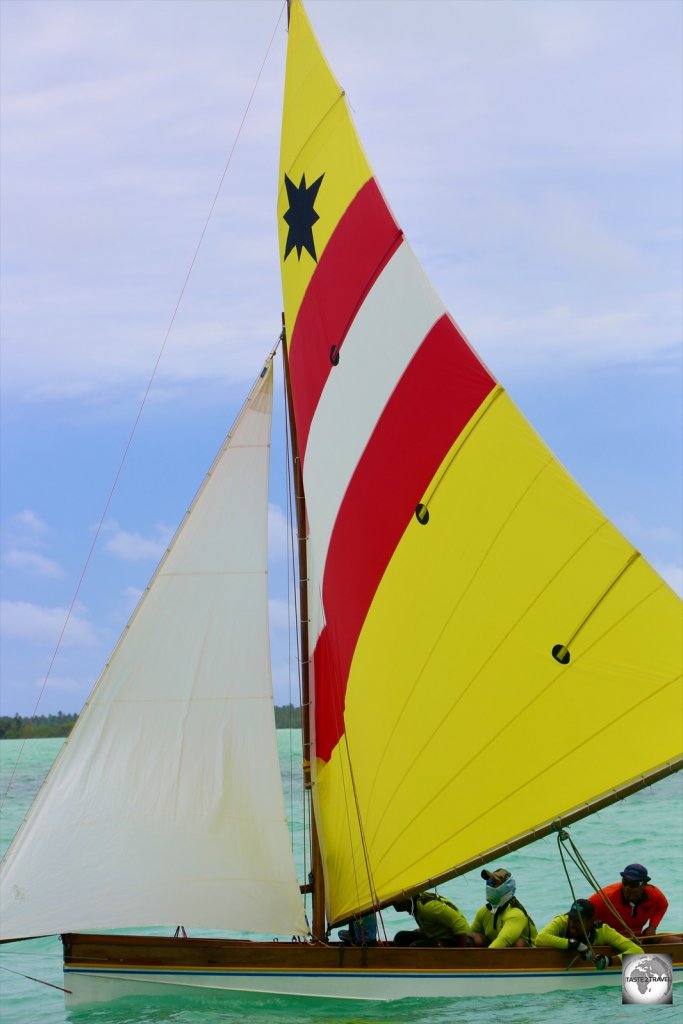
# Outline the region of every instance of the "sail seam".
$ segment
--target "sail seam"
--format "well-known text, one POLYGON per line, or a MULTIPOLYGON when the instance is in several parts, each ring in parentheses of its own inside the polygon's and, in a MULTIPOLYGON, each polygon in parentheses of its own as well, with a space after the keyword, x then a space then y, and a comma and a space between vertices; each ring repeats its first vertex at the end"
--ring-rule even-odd
MULTIPOLYGON (((341 90, 334 101, 323 115, 310 133, 303 142, 298 151, 290 163, 286 173, 289 174, 297 163, 307 146, 339 103, 345 96, 345 91, 341 90)), ((283 179, 278 192, 278 204, 285 187, 283 179)))
MULTIPOLYGON (((526 615, 532 605, 529 605, 510 628, 506 634, 495 647, 458 697, 430 737, 430 742, 432 742, 437 732, 445 725, 446 721, 453 713, 466 694, 475 683, 477 679, 507 640, 513 630, 526 615)), ((562 573, 576 556, 597 534, 606 524, 607 520, 603 520, 596 529, 588 536, 584 540, 580 546, 572 552, 571 557, 566 560, 536 597, 536 601, 541 596, 562 573)), ((508 721, 507 727, 515 721, 531 707, 535 704, 560 677, 561 673, 559 671, 540 692, 535 694, 531 700, 524 705, 513 718, 508 721)), ((500 737, 501 730, 495 736, 476 752, 469 761, 462 765, 460 774, 474 762, 486 750, 500 737)), ((615 622, 611 628, 613 628, 630 615, 658 590, 660 586, 657 586, 640 601, 636 604, 629 608, 625 615, 615 622)), ((455 614, 476 574, 476 571, 472 576, 470 582, 451 612, 439 635, 440 638, 455 614)), ((517 510, 535 483, 552 462, 549 460, 535 477, 517 503, 514 510, 517 510)), ((484 557, 477 567, 479 569, 492 550, 506 525, 509 523, 511 516, 508 517, 489 547, 484 557)), ((400 785, 406 777, 419 758, 422 751, 419 751, 411 763, 406 769, 398 783, 400 785)), ((427 664, 438 644, 438 639, 434 644, 420 674, 425 670, 427 664)), ((389 808, 388 803, 383 813, 380 817, 377 827, 376 832, 379 832, 381 824, 389 808)), ((444 790, 447 787, 444 787, 435 794, 429 802, 433 803, 444 790)), ((594 641, 596 643, 611 631, 611 629, 594 641)), ((583 654, 587 654, 594 645, 590 645, 583 654)), ((406 827, 405 831, 410 823, 406 821, 406 827)), ((417 680, 413 689, 418 685, 417 680)), ((619 576, 623 575, 624 568, 619 576)), ((580 659, 583 655, 577 659, 577 664, 580 659)), ((606 593, 611 588, 607 588, 606 593)), ((612 585, 617 581, 615 580, 612 585)))
MULTIPOLYGON (((559 758, 550 764, 544 765, 542 770, 506 795, 505 799, 501 800, 478 815, 469 819, 466 826, 456 830, 445 840, 428 851, 425 856, 430 855, 474 823, 482 819, 493 810, 503 804, 510 798, 532 784, 549 771, 555 768, 563 761, 574 755, 586 745, 591 743, 610 726, 626 717, 633 709, 629 708, 612 719, 559 758)), ((563 672, 558 671, 544 688, 540 691, 509 720, 506 727, 517 720, 552 687, 563 672)), ((591 645, 576 662, 577 663, 606 635, 620 622, 627 618, 659 589, 658 586, 635 605, 617 622, 591 645)), ((477 752, 462 768, 467 768, 490 747, 495 743, 503 730, 499 730, 489 741, 477 750, 477 752)), ((658 689, 648 694, 648 701, 658 696, 669 687, 680 681, 680 674, 663 683, 658 689)), ((435 794, 428 803, 432 803, 456 780, 452 779, 435 794)))
POLYGON ((616 788, 607 789, 599 796, 574 806, 562 814, 545 820, 536 826, 478 854, 471 858, 456 865, 451 869, 422 881, 413 888, 415 892, 428 886, 447 881, 474 868, 483 864, 493 856, 517 850, 547 835, 559 827, 567 826, 589 815, 656 783, 669 776, 683 770, 683 755, 662 764, 616 788))
MULTIPOLYGON (((364 288, 359 294, 356 304, 351 312, 343 329, 340 333, 336 346, 339 353, 347 335, 366 299, 374 287, 376 282, 394 254, 405 240, 401 229, 397 228, 396 233, 368 279, 364 288)), ((310 280, 313 282, 314 276, 310 280)))
POLYGON ((461 450, 492 405, 504 392, 502 385, 496 384, 487 397, 483 400, 465 428, 461 433, 452 447, 448 460, 444 466, 436 482, 426 493, 423 504, 426 509, 434 498, 441 484, 455 459, 461 450))
POLYGON ((626 562, 614 578, 598 598, 590 609, 585 615, 566 642, 565 647, 568 649, 573 642, 593 615, 597 609, 617 583, 626 572, 640 557, 640 552, 634 551, 626 562))
POLYGON ((219 577, 226 576, 267 576, 267 570, 256 569, 252 570, 247 569, 243 570, 210 570, 183 571, 176 570, 159 572, 159 576, 167 578, 174 577, 207 577, 214 576, 219 577))
MULTIPOLYGON (((491 553, 512 518, 538 480, 552 463, 550 457, 535 475, 519 498, 496 534, 492 539, 486 551, 473 570, 468 582, 456 603, 452 608, 430 650, 426 656, 421 669, 406 701, 406 708, 412 695, 415 691, 440 641, 472 586, 476 576, 491 553)), ((472 678, 453 704, 444 718, 430 738, 431 742, 439 729, 444 725, 447 717, 454 712, 458 705, 474 684, 481 673, 500 648, 507 640, 515 625, 513 625, 472 678)), ((397 782, 396 790, 401 785, 423 752, 425 744, 405 770, 397 782)), ((390 746, 391 740, 400 723, 401 717, 399 715, 392 731, 388 737, 384 748, 390 746)), ((388 802, 377 823, 376 833, 380 831, 382 823, 389 809, 388 802)), ((374 785, 369 798, 369 803, 373 797, 374 785)), ((577 553, 573 551, 572 558, 577 553)))
MULTIPOLYGON (((341 694, 341 688, 338 684, 334 689, 337 699, 331 703, 338 730, 344 741, 338 749, 341 783, 344 794, 344 818, 349 845, 351 865, 356 891, 356 904, 361 905, 359 882, 360 871, 356 863, 356 857, 353 839, 350 803, 347 794, 347 781, 344 767, 346 763, 355 812, 355 817, 359 833, 368 887, 375 906, 377 899, 377 894, 373 879, 370 863, 369 849, 362 820, 359 800, 348 741, 343 725, 344 709, 341 694), (342 754, 342 747, 345 752, 345 759, 342 754)), ((342 674, 337 650, 335 676, 338 682, 342 674)), ((320 606, 321 620, 324 624, 325 611, 321 592, 318 596, 320 606)))
MULTIPOLYGON (((171 550, 185 527, 201 496, 206 489, 212 475, 225 455, 226 440, 224 441, 173 536, 141 598, 138 602, 81 710, 78 720, 52 765, 35 799, 36 803, 51 782, 68 750, 74 737, 80 730, 90 707, 97 705, 97 695, 109 671, 110 665, 139 614, 150 590, 157 579, 166 574, 164 568, 171 550)), ((261 390, 263 377, 260 373, 237 415, 227 436, 229 440, 254 404, 256 397, 261 390)), ((24 741, 18 755, 1 803, 3 807, 11 788, 15 772, 26 741, 24 741)), ((7 861, 24 829, 25 821, 2 858, 2 865, 7 861)), ((274 348, 265 362, 266 367, 272 367, 274 348)), ((55 648, 53 662, 59 649, 55 648)), ((66 629, 66 621, 62 633, 66 629)))
POLYGON ((227 694, 219 696, 165 697, 146 698, 132 697, 117 697, 107 702, 96 702, 91 706, 101 709, 117 704, 139 704, 154 703, 162 704, 185 703, 222 702, 231 704, 238 701, 249 701, 258 702, 265 701, 270 703, 274 699, 269 695, 244 695, 227 694))

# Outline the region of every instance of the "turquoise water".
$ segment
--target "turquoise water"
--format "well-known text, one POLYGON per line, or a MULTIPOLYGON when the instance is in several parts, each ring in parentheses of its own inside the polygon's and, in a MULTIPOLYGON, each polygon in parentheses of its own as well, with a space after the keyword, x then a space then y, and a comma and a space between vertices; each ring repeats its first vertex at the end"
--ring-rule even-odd
MULTIPOLYGON (((556 993, 533 997, 398 1002, 393 1004, 347 1004, 341 1001, 317 1004, 302 1000, 249 997, 195 998, 190 996, 131 1000, 81 1009, 65 1010, 62 992, 21 975, 62 986, 61 942, 55 937, 0 946, 0 1021, 4 1024, 205 1024, 216 1021, 225 1024, 342 1024, 449 1024, 456 1021, 471 1024, 535 1024, 540 1021, 573 1024, 582 1017, 599 1018, 601 1024, 641 1018, 655 1012, 669 1020, 680 1019, 683 987, 676 987, 673 1007, 622 1006, 619 988, 594 990, 576 995, 556 993)), ((667 895, 670 906, 661 928, 683 931, 683 776, 670 778, 571 827, 572 839, 602 885, 615 880, 626 862, 646 863, 653 880, 667 895)), ((554 837, 505 857, 502 863, 514 872, 518 885, 518 895, 539 926, 567 907, 571 896, 554 837)), ((49 739, 26 742, 0 822, 0 846, 5 850, 63 742, 49 739)), ((292 821, 293 845, 303 875, 303 828, 299 780, 300 734, 279 730, 278 737, 288 813, 292 821)), ((483 883, 476 871, 442 887, 440 891, 454 899, 470 919, 483 900, 483 883)), ((4 794, 22 743, 5 739, 0 742, 0 794, 4 794)), ((388 911, 383 920, 389 936, 408 920, 388 911)), ((572 867, 571 876, 578 896, 589 895, 572 867)))

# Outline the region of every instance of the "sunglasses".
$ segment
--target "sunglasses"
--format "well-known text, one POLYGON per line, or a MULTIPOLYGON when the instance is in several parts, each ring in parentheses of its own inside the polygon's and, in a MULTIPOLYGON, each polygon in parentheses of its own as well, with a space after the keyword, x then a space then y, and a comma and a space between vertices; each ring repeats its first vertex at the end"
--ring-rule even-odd
POLYGON ((625 887, 632 888, 642 887, 646 884, 644 880, 635 880, 626 878, 622 878, 622 883, 625 887))

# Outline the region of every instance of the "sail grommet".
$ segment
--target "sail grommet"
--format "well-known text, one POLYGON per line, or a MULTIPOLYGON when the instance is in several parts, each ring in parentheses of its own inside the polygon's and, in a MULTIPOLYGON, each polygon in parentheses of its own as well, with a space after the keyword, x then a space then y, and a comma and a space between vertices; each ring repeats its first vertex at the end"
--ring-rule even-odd
POLYGON ((430 515, 427 506, 421 503, 416 506, 415 512, 415 516, 417 520, 421 525, 425 525, 428 523, 430 515))
POLYGON ((336 345, 332 345, 330 352, 330 361, 333 366, 337 366, 339 362, 339 350, 336 345))
POLYGON ((562 644, 556 644, 552 649, 552 656, 559 664, 565 665, 569 663, 570 659, 570 653, 566 646, 562 644))

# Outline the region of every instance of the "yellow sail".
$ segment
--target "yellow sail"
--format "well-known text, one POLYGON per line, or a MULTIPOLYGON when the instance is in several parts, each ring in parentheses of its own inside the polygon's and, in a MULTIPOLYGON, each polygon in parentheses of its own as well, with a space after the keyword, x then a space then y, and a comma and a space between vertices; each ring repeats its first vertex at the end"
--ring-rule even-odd
POLYGON ((679 767, 683 745, 683 605, 674 593, 572 480, 471 349, 430 285, 388 208, 363 154, 343 96, 317 44, 299 0, 291 3, 278 216, 293 403, 301 448, 309 530, 309 595, 313 709, 314 795, 325 874, 328 917, 332 922, 473 865, 495 850, 524 841, 551 822, 639 784, 667 764, 679 767))

